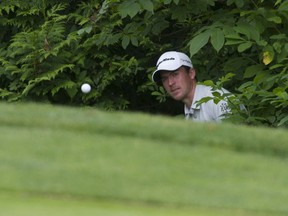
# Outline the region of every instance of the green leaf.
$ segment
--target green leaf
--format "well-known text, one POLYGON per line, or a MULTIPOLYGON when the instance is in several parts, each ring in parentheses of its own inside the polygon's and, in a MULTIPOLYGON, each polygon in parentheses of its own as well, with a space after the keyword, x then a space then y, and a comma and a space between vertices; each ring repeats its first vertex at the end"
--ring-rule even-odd
POLYGON ((128 16, 130 16, 130 18, 133 18, 141 9, 140 4, 138 3, 134 0, 127 0, 123 1, 118 7, 118 10, 122 18, 124 18, 128 16))
POLYGON ((278 10, 283 11, 288 11, 288 1, 285 1, 279 6, 278 10))
POLYGON ((239 25, 233 28, 236 32, 244 35, 250 40, 251 38, 251 29, 247 28, 247 26, 243 25, 239 25))
POLYGON ((273 89, 273 93, 279 97, 285 100, 288 100, 288 93, 287 93, 285 88, 280 87, 276 87, 278 88, 273 89))
POLYGON ((159 92, 155 91, 151 93, 151 95, 156 96, 162 96, 163 94, 159 92))
POLYGON ((260 71, 260 73, 259 71, 254 79, 254 83, 258 85, 263 84, 261 83, 268 84, 267 81, 267 79, 269 75, 267 72, 268 71, 260 71))
POLYGON ((230 39, 236 40, 245 41, 244 38, 243 38, 237 34, 228 34, 230 35, 225 35, 225 38, 230 39))
POLYGON ((239 45, 237 49, 239 51, 237 52, 241 52, 239 53, 243 52, 248 49, 252 46, 252 42, 248 41, 248 42, 243 43, 239 45))
POLYGON ((204 32, 199 34, 192 39, 189 43, 190 49, 190 53, 191 57, 195 54, 204 46, 208 43, 209 38, 211 34, 211 31, 208 30, 204 32))
POLYGON ((183 6, 180 6, 176 7, 174 10, 173 8, 172 14, 172 18, 173 20, 177 20, 179 22, 185 22, 185 21, 189 15, 187 12, 188 11, 184 9, 187 9, 183 6))
POLYGON ((125 35, 124 34, 122 41, 122 46, 125 50, 126 49, 130 42, 130 40, 129 36, 125 35))
POLYGON ((235 0, 235 3, 238 8, 242 8, 244 5, 244 1, 242 0, 235 0))
POLYGON ((201 100, 196 101, 196 106, 200 106, 202 103, 206 103, 210 101, 211 100, 216 99, 212 97, 204 97, 200 99, 201 100))
POLYGON ((156 20, 158 21, 153 25, 151 30, 154 35, 158 35, 165 29, 169 26, 169 22, 167 22, 167 21, 163 19, 158 19, 160 20, 156 20))
POLYGON ((282 64, 276 64, 274 65, 270 67, 269 66, 269 70, 273 70, 278 68, 282 68, 286 65, 282 64))
POLYGON ((246 78, 250 78, 254 76, 258 73, 263 70, 263 66, 261 65, 253 65, 248 67, 247 67, 244 73, 243 77, 246 78))
POLYGON ((288 43, 286 43, 284 47, 287 52, 288 52, 288 43))
POLYGON ((282 22, 282 21, 281 17, 277 16, 272 16, 274 17, 267 18, 267 20, 273 22, 277 24, 281 24, 282 22))
POLYGON ((0 97, 3 98, 4 98, 12 94, 12 92, 5 90, 7 89, 1 89, 0 87, 0 97))
POLYGON ((262 62, 266 65, 270 64, 273 61, 275 54, 273 47, 269 45, 269 46, 264 47, 263 49, 262 58, 262 62))
POLYGON ((77 34, 80 35, 84 34, 85 32, 89 34, 92 30, 92 26, 89 26, 85 27, 77 31, 77 34))
POLYGON ((257 26, 253 26, 249 23, 243 21, 243 22, 240 23, 235 27, 232 28, 239 34, 245 35, 246 36, 248 40, 252 40, 259 41, 260 39, 260 31, 257 26))
POLYGON ((265 46, 269 43, 267 41, 263 40, 258 40, 260 41, 256 41, 257 45, 261 46, 265 46))
POLYGON ((234 2, 234 0, 227 0, 227 5, 229 6, 233 4, 234 2))
POLYGON ((202 83, 205 85, 210 86, 214 86, 215 85, 213 81, 211 80, 206 80, 202 83))
POLYGON ((132 45, 136 46, 137 48, 139 44, 138 39, 138 38, 133 36, 133 37, 130 38, 132 45))
MULTIPOLYGON (((105 14, 107 10, 109 7, 109 1, 103 1, 103 3, 99 11, 99 15, 105 14)), ((99 21, 99 18, 98 19, 99 21)))
POLYGON ((276 6, 282 2, 282 0, 277 0, 275 4, 273 5, 276 6))
POLYGON ((241 41, 239 40, 227 40, 225 43, 225 45, 234 45, 243 43, 242 39, 241 41))
POLYGON ((281 126, 287 122, 288 122, 288 116, 287 116, 282 119, 280 121, 277 126, 281 126))
POLYGON ((237 89, 240 91, 248 91, 246 89, 252 88, 253 90, 255 87, 255 86, 253 82, 251 81, 249 81, 244 83, 237 89))
POLYGON ((212 94, 213 96, 218 98, 222 96, 221 95, 218 91, 216 91, 212 92, 212 94))
POLYGON ((244 6, 244 1, 242 0, 228 0, 227 3, 228 6, 233 4, 234 2, 235 4, 238 8, 240 8, 244 6))
POLYGON ((148 11, 153 12, 154 8, 154 6, 151 0, 138 0, 140 4, 143 8, 143 9, 148 11))
POLYGON ((222 30, 218 28, 214 29, 213 28, 211 35, 211 43, 214 48, 218 53, 219 51, 223 46, 225 41, 224 34, 222 30))
POLYGON ((163 3, 165 4, 169 4, 173 1, 171 0, 163 0, 163 3))
POLYGON ((59 80, 55 82, 57 84, 56 87, 54 87, 51 91, 52 95, 54 95, 61 89, 69 89, 73 87, 75 87, 75 83, 73 81, 69 80, 59 80))
POLYGON ((270 40, 271 39, 277 40, 286 39, 286 34, 276 34, 278 35, 274 35, 270 36, 270 40))
POLYGON ((71 87, 71 88, 66 89, 66 91, 70 98, 73 99, 77 93, 78 91, 79 90, 75 87, 71 87))
POLYGON ((85 29, 86 33, 88 33, 89 34, 92 30, 92 26, 90 25, 91 26, 87 26, 85 29))
POLYGON ((85 32, 85 28, 83 28, 77 31, 78 36, 79 35, 81 35, 85 32))
POLYGON ((220 80, 222 83, 232 80, 230 79, 236 75, 233 73, 229 73, 227 74, 223 77, 220 78, 220 80))
POLYGON ((283 45, 283 44, 277 41, 278 42, 273 43, 273 48, 274 48, 276 52, 281 53, 283 45))

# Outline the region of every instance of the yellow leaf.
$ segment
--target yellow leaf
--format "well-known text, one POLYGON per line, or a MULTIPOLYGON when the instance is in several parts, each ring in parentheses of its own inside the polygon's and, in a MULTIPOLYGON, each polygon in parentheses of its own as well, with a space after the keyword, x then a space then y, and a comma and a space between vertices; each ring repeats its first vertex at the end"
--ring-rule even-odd
POLYGON ((269 51, 265 51, 263 54, 263 62, 266 66, 267 65, 273 61, 273 56, 269 51))

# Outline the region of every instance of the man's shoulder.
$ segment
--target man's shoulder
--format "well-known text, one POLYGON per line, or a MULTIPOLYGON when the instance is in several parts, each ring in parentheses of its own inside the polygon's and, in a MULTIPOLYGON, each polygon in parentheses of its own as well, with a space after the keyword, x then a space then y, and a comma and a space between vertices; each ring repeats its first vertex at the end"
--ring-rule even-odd
MULTIPOLYGON (((213 92, 219 92, 221 94, 230 94, 228 93, 230 92, 223 88, 220 90, 214 90, 211 86, 207 86, 202 84, 197 84, 196 88, 195 95, 194 94, 195 101, 198 101, 206 97, 211 98, 213 98, 214 97, 213 92)), ((206 105, 210 105, 209 104, 214 106, 214 104, 213 100, 208 100, 210 101, 207 101, 206 105)), ((221 103, 227 103, 227 101, 225 100, 221 100, 221 103)))
POLYGON ((206 95, 211 95, 213 91, 214 92, 215 91, 225 93, 229 93, 229 91, 224 88, 219 89, 215 90, 213 90, 211 86, 209 86, 201 84, 197 84, 196 87, 196 91, 197 93, 203 95, 201 94, 206 95))
POLYGON ((210 96, 212 93, 212 87, 200 84, 197 84, 195 94, 199 95, 200 96, 201 94, 201 97, 206 96, 210 96))
POLYGON ((195 86, 199 89, 211 90, 212 89, 211 86, 209 86, 202 84, 198 84, 195 86))

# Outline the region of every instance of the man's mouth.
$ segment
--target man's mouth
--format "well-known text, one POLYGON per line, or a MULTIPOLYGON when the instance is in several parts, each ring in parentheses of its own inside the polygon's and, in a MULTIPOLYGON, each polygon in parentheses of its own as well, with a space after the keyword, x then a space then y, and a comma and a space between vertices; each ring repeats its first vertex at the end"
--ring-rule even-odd
POLYGON ((171 88, 171 93, 173 93, 179 90, 181 88, 173 88, 172 90, 171 88))

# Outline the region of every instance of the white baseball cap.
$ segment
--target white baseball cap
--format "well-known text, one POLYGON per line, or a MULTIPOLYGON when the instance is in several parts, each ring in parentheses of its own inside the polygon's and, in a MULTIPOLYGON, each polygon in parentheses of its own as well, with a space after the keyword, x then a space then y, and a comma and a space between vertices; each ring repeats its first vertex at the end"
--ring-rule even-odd
POLYGON ((173 51, 170 51, 163 53, 158 60, 156 65, 157 69, 153 72, 152 76, 152 80, 157 83, 158 82, 160 81, 160 72, 163 71, 174 71, 181 67, 182 66, 187 66, 191 68, 193 68, 193 66, 190 58, 185 54, 181 52, 173 51))

